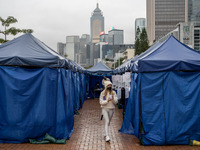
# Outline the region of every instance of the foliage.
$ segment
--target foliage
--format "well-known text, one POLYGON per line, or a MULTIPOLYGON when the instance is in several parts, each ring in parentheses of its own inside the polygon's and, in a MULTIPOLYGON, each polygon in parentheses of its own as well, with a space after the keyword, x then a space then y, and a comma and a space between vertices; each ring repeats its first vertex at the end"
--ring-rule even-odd
POLYGON ((105 57, 105 61, 110 61, 110 59, 106 58, 105 57))
MULTIPOLYGON (((123 57, 119 58, 115 64, 115 68, 116 68, 122 64, 123 64, 123 60, 126 58, 121 58, 123 57)), ((114 66, 113 65, 113 67, 114 67, 114 66)))
POLYGON ((135 55, 139 55, 141 53, 139 48, 140 46, 140 32, 141 34, 139 26, 137 29, 135 43, 135 55))
POLYGON ((91 65, 87 67, 83 67, 86 69, 88 69, 94 66, 92 65, 91 65))
POLYGON ((31 29, 18 29, 14 27, 7 28, 10 26, 10 25, 17 22, 17 19, 11 16, 10 16, 6 19, 4 19, 0 17, 0 21, 2 25, 4 28, 4 29, 2 32, 0 29, 0 34, 3 34, 4 35, 4 39, 2 38, 0 38, 0 43, 4 43, 8 41, 10 40, 7 40, 7 35, 14 35, 14 36, 18 34, 19 33, 31 33, 34 31, 31 29))
POLYGON ((135 40, 139 39, 140 37, 141 32, 139 27, 138 25, 136 33, 135 40))
POLYGON ((145 28, 143 28, 142 33, 140 35, 140 48, 141 52, 142 52, 146 51, 149 47, 149 43, 147 33, 145 28))
POLYGON ((140 51, 140 47, 139 49, 140 45, 140 39, 138 37, 135 42, 135 55, 139 55, 141 52, 140 51))
MULTIPOLYGON (((146 51, 149 47, 149 43, 147 33, 145 28, 143 28, 143 29, 139 37, 140 38, 136 37, 135 46, 135 53, 136 55, 140 55, 142 52, 146 51)), ((139 28, 138 26, 137 33, 138 35, 139 29, 139 28)))

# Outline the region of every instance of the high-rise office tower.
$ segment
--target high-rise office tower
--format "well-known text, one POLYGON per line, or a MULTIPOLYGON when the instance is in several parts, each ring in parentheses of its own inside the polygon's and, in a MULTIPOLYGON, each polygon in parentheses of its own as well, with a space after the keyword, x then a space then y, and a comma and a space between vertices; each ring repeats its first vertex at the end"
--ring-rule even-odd
POLYGON ((152 44, 154 41, 159 39, 165 35, 169 32, 175 29, 178 23, 187 21, 187 16, 185 12, 186 12, 187 6, 187 0, 146 0, 147 8, 146 14, 147 12, 147 32, 150 44, 152 44))
POLYGON ((90 28, 91 42, 90 57, 90 64, 93 65, 94 61, 94 45, 100 41, 100 34, 103 30, 104 32, 104 19, 102 11, 99 9, 99 5, 97 2, 97 6, 95 10, 94 10, 90 19, 90 28))
POLYGON ((90 43, 90 35, 86 34, 83 34, 80 39, 80 49, 79 54, 80 58, 79 59, 78 64, 81 64, 79 65, 86 67, 84 66, 89 66, 89 61, 87 57, 87 45, 91 44, 90 43))
POLYGON ((88 43, 89 45, 90 39, 90 35, 86 34, 83 34, 80 39, 80 53, 82 53, 86 54, 86 47, 88 43))
POLYGON ((140 34, 145 27, 146 27, 146 23, 145 18, 136 18, 135 23, 135 40, 137 36, 138 37, 141 35, 137 35, 137 29, 139 26, 140 32, 140 34))
POLYGON ((66 47, 66 44, 64 43, 58 42, 57 45, 57 51, 59 54, 60 55, 64 57, 66 53, 65 51, 66 47))
POLYGON ((194 26, 198 26, 199 28, 200 24, 200 0, 187 0, 188 2, 188 22, 193 22, 194 24, 194 26))
POLYGON ((124 44, 124 39, 123 30, 115 29, 113 29, 109 31, 108 34, 108 44, 111 45, 117 45, 124 44))
POLYGON ((104 30, 100 35, 100 42, 106 42, 108 45, 108 34, 105 34, 104 30))
POLYGON ((80 45, 80 41, 79 36, 67 36, 66 39, 66 52, 68 56, 66 57, 72 60, 73 61, 77 62, 76 58, 76 54, 79 53, 80 45))

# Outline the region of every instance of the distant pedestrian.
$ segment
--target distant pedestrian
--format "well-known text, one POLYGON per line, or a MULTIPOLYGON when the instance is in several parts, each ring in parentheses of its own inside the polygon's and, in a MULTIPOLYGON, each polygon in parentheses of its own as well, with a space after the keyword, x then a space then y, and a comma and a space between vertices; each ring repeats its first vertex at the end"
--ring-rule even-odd
POLYGON ((104 83, 105 87, 104 91, 101 92, 99 100, 102 108, 103 115, 105 119, 105 128, 104 135, 106 138, 106 142, 110 141, 109 132, 109 128, 112 117, 114 113, 115 105, 113 105, 118 103, 118 99, 115 91, 113 90, 112 89, 112 83, 109 81, 105 81, 104 83))

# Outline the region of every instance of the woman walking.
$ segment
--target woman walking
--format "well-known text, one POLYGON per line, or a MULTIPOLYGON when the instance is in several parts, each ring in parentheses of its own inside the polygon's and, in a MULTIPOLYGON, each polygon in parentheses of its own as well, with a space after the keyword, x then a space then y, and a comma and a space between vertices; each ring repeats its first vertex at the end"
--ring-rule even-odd
POLYGON ((109 127, 112 117, 114 113, 115 105, 113 104, 117 104, 118 100, 117 96, 115 91, 112 90, 112 83, 109 81, 105 81, 104 83, 105 87, 104 91, 101 92, 99 100, 100 100, 100 103, 102 108, 103 114, 105 121, 105 130, 106 142, 110 141, 109 132, 109 127))

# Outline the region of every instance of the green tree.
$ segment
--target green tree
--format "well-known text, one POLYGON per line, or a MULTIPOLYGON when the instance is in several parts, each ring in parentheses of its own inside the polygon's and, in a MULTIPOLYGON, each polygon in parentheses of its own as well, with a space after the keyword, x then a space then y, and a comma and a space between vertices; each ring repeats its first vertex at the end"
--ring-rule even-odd
POLYGON ((140 50, 140 39, 136 39, 135 44, 135 55, 139 55, 141 53, 140 50))
MULTIPOLYGON (((115 68, 116 68, 122 64, 123 64, 124 57, 123 59, 122 57, 118 59, 115 63, 115 68)), ((114 63, 113 66, 114 68, 114 63)))
POLYGON ((147 33, 145 28, 143 28, 142 33, 140 35, 140 41, 139 45, 140 53, 144 52, 145 51, 149 48, 149 43, 147 33))
POLYGON ((139 55, 141 53, 140 50, 140 31, 139 26, 137 29, 135 43, 135 55, 139 55))
POLYGON ((10 40, 7 40, 7 35, 11 35, 10 34, 15 36, 16 34, 21 33, 31 33, 34 31, 31 29, 18 29, 14 27, 11 27, 9 28, 10 25, 17 22, 17 19, 11 16, 10 16, 6 19, 4 19, 0 17, 0 22, 1 22, 4 29, 2 32, 0 29, 0 33, 4 35, 4 39, 0 38, 0 43, 4 43, 10 40))
POLYGON ((105 61, 110 61, 110 59, 106 58, 105 61))

